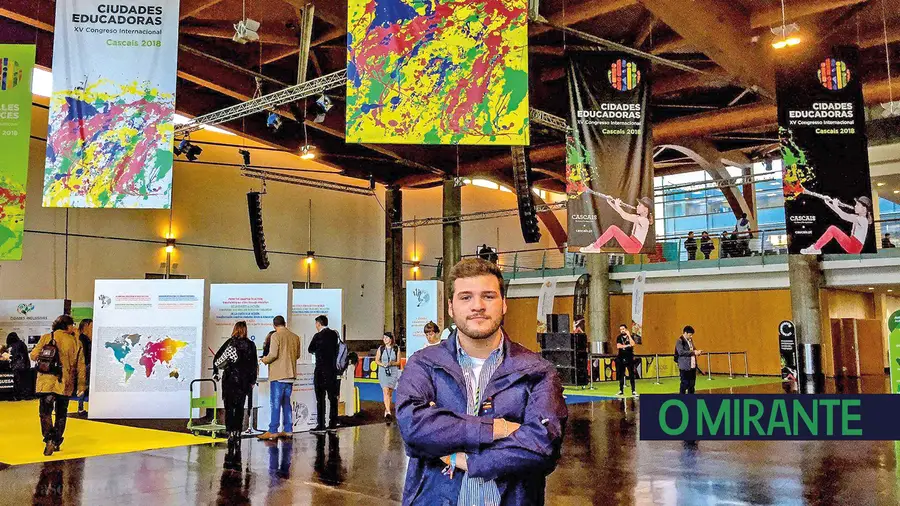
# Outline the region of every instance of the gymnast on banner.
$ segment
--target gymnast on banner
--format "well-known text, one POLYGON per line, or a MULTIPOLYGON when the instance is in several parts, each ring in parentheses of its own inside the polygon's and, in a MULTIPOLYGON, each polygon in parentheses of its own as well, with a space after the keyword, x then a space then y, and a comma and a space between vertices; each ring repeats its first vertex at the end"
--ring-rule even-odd
POLYGON ((850 235, 834 225, 829 226, 820 238, 811 246, 801 249, 800 253, 817 255, 822 253, 822 248, 834 239, 846 253, 855 254, 861 253, 867 240, 870 226, 873 222, 872 203, 871 199, 865 196, 855 198, 853 207, 831 197, 804 190, 804 194, 811 195, 822 199, 826 205, 842 219, 852 224, 850 235), (841 207, 854 210, 852 213, 846 212, 841 207))
POLYGON ((651 210, 653 203, 649 197, 643 197, 639 199, 637 206, 626 205, 619 199, 588 189, 585 190, 593 194, 605 198, 607 202, 623 219, 633 223, 630 236, 616 225, 609 226, 595 242, 580 249, 580 253, 594 253, 603 251, 603 246, 612 239, 616 239, 622 249, 629 254, 639 253, 642 249, 653 221, 651 210), (623 207, 634 209, 634 213, 626 211, 623 207))

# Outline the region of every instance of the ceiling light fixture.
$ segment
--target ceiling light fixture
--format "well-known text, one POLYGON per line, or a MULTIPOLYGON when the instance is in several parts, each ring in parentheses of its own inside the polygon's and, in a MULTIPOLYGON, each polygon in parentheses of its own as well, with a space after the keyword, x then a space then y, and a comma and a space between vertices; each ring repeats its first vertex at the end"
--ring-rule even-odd
MULTIPOLYGON (((792 23, 790 27, 786 24, 785 9, 785 5, 784 0, 781 1, 782 24, 780 28, 780 39, 772 43, 772 47, 777 50, 782 49, 786 47, 798 45, 801 41, 800 37, 794 36, 788 37, 788 34, 799 30, 797 23, 792 23)), ((777 29, 771 29, 773 34, 778 34, 777 29)))
POLYGON ((879 182, 875 184, 879 187, 882 187, 886 185, 887 184, 883 182, 879 182))
POLYGON ((301 153, 300 158, 306 160, 311 160, 316 158, 316 152, 315 146, 307 144, 301 147, 301 153))

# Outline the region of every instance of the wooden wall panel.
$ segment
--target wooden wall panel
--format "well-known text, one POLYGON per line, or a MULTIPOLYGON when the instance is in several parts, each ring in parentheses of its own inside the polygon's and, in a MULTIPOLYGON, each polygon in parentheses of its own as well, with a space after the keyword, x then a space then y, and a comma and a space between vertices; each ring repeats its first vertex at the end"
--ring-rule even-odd
POLYGON ((860 373, 864 375, 884 375, 884 361, 885 349, 881 331, 882 321, 875 319, 856 320, 856 327, 859 358, 860 373))
MULTIPOLYGON (((507 300, 507 312, 504 322, 504 328, 512 340, 535 352, 539 352, 540 348, 537 339, 537 298, 516 298, 507 300)), ((562 297, 556 296, 554 300, 554 313, 570 315, 570 327, 573 322, 571 318, 573 310, 574 296, 562 297)))

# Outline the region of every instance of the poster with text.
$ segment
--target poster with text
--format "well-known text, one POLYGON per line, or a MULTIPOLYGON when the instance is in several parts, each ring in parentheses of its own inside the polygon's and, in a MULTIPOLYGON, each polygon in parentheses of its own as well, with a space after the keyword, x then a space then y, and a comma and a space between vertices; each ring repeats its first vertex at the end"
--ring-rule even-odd
POLYGON ((426 347, 427 342, 424 332, 425 325, 430 321, 436 323, 439 329, 443 329, 444 315, 443 282, 438 280, 423 280, 419 281, 406 281, 406 356, 411 357, 413 353, 426 347))
POLYGON ((637 344, 642 344, 643 326, 644 301, 646 286, 646 272, 640 272, 634 281, 632 288, 632 314, 631 331, 634 339, 637 344))
POLYGON ((0 261, 13 260, 21 260, 23 249, 26 189, 31 128, 32 76, 35 59, 35 45, 0 44, 0 154, 0 237, 0 261))
MULTIPOLYGON (((279 315, 288 318, 288 284, 210 284, 209 312, 205 332, 204 368, 211 367, 214 354, 231 335, 236 322, 245 321, 248 327, 248 337, 255 343, 260 355, 263 349, 265 338, 270 331, 274 330, 273 323, 274 317, 279 315)), ((260 378, 267 378, 267 366, 260 364, 260 378)))
POLYGON ((292 294, 291 316, 288 327, 301 338, 301 361, 307 363, 313 363, 314 359, 307 351, 310 342, 317 331, 315 325, 315 318, 320 315, 327 316, 329 323, 328 327, 337 332, 344 339, 342 324, 342 289, 293 289, 292 294))
POLYGON ((649 114, 650 82, 650 62, 625 54, 569 51, 567 69, 570 105, 570 129, 566 143, 566 172, 568 204, 568 244, 570 249, 584 253, 613 252, 632 254, 654 250, 652 136, 649 114))
POLYGON ((876 252, 873 207, 858 48, 845 46, 831 48, 810 45, 791 48, 780 54, 777 63, 776 84, 779 132, 783 162, 783 185, 789 254, 855 254, 876 252))
POLYGON ((96 280, 94 295, 94 330, 92 351, 90 419, 185 418, 188 404, 190 384, 192 380, 211 376, 200 369, 203 351, 204 279, 184 280, 96 280))
POLYGON ((403 0, 349 0, 347 26, 346 142, 359 143, 518 145, 529 145, 528 24, 528 0, 434 0, 426 3, 403 0))
POLYGON ((0 300, 0 338, 5 346, 6 335, 14 331, 19 337, 30 349, 36 344, 42 335, 50 332, 54 320, 65 312, 65 303, 64 299, 23 299, 19 300, 0 300))
POLYGON ((889 340, 888 338, 889 349, 891 393, 900 393, 900 309, 891 314, 888 320, 889 340))
POLYGON ((178 44, 179 0, 148 0, 137 3, 115 3, 102 0, 57 0, 53 50, 53 90, 50 104, 42 203, 44 207, 119 208, 169 208, 171 204, 175 100, 178 44))

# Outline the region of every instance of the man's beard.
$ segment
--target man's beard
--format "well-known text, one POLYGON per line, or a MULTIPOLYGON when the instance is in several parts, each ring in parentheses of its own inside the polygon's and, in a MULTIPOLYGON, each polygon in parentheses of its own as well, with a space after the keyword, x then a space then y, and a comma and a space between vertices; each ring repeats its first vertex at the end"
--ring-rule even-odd
POLYGON ((465 317, 454 317, 454 322, 460 332, 471 339, 478 340, 488 339, 494 335, 501 326, 501 320, 495 320, 491 318, 492 325, 486 330, 481 330, 473 325, 470 325, 470 321, 465 317))

